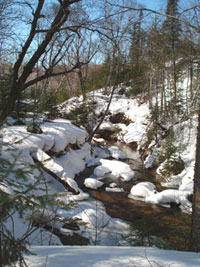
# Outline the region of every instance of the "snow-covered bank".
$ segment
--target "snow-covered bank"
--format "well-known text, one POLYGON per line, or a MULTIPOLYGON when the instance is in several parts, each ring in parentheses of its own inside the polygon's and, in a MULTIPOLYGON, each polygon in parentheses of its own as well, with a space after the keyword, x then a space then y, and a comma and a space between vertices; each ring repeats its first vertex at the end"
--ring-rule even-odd
MULTIPOLYGON (((191 119, 177 121, 174 125, 167 121, 163 128, 169 129, 170 126, 174 133, 174 139, 171 145, 178 149, 175 156, 180 157, 184 165, 184 169, 178 174, 170 174, 163 178, 162 185, 166 187, 176 189, 162 193, 149 192, 152 196, 140 198, 143 200, 154 204, 163 205, 170 202, 174 202, 180 205, 184 211, 191 212, 191 204, 187 199, 193 192, 193 179, 194 173, 195 151, 196 130, 197 122, 196 116, 192 115, 191 119)), ((136 143, 138 149, 142 148, 147 140, 148 131, 154 131, 150 118, 151 116, 151 112, 147 103, 139 103, 136 98, 134 99, 127 97, 125 93, 119 96, 120 86, 115 92, 110 106, 109 113, 106 117, 100 128, 102 130, 117 131, 116 136, 119 141, 125 143, 125 144, 136 143), (127 118, 128 122, 126 124, 117 120, 116 119, 119 114, 124 114, 124 118, 127 118), (113 121, 113 117, 115 117, 115 123, 113 121)), ((160 131, 160 137, 158 134, 156 142, 155 138, 150 142, 149 146, 145 148, 147 156, 145 160, 144 165, 147 169, 157 164, 159 155, 164 149, 169 140, 165 140, 162 136, 162 131, 160 131)), ((103 88, 94 92, 88 94, 88 99, 92 100, 96 103, 94 106, 94 113, 97 115, 103 113, 109 100, 109 96, 104 94, 103 93, 103 88)), ((80 105, 82 101, 82 97, 81 97, 68 100, 60 106, 60 110, 64 113, 74 108, 75 104, 80 105)), ((104 163, 95 170, 97 177, 112 172, 111 168, 112 162, 106 165, 106 160, 100 160, 104 163)), ((160 175, 167 161, 161 163, 157 169, 157 173, 160 175)), ((169 161, 174 162, 174 154, 172 154, 171 158, 167 159, 169 161)), ((183 79, 183 85, 185 89, 187 82, 183 79)), ((101 137, 100 142, 104 144, 104 140, 101 137)), ((127 87, 124 91, 125 92, 129 89, 127 87)), ((130 193, 130 197, 135 197, 130 193)), ((98 139, 93 139, 97 142, 98 142, 98 139)))
MULTIPOLYGON (((122 237, 118 233, 128 234, 129 228, 128 224, 120 220, 111 218, 106 213, 102 204, 92 200, 84 201, 89 198, 89 194, 82 191, 78 186, 74 179, 77 174, 84 170, 87 165, 99 165, 103 155, 107 157, 113 156, 114 158, 127 157, 116 146, 109 149, 94 148, 93 154, 89 144, 85 142, 87 135, 86 131, 73 125, 69 121, 61 119, 57 119, 51 122, 41 123, 42 134, 34 134, 27 132, 26 126, 12 126, 1 129, 2 136, 3 134, 1 157, 7 158, 11 165, 13 161, 15 172, 19 169, 28 170, 25 174, 26 178, 26 185, 36 184, 30 192, 30 196, 44 196, 48 190, 48 195, 54 198, 54 205, 39 209, 29 213, 29 218, 42 222, 59 230, 59 232, 65 235, 72 235, 73 232, 87 238, 91 244, 99 243, 103 245, 118 245, 122 237), (63 228, 64 220, 72 219, 85 223, 80 225, 79 230, 72 230, 63 228), (63 209, 62 205, 66 206, 71 203, 78 204, 72 209, 63 209), (44 170, 41 172, 33 160, 39 161, 42 165, 44 170), (63 186, 63 182, 71 187, 73 193, 63 186), (40 187, 37 185, 40 180, 40 187), (55 219, 57 215, 60 219, 55 219)), ((51 233, 46 232, 40 233, 39 229, 29 237, 30 244, 41 245, 54 244, 61 245, 59 239, 55 237, 51 237, 51 233)), ((1 185, 1 190, 11 195, 15 192, 22 194, 26 190, 21 186, 24 182, 23 178, 15 181, 15 186, 9 184, 9 179, 15 180, 15 175, 11 172, 1 185)), ((112 163, 113 172, 112 176, 118 178, 128 178, 132 173, 131 169, 123 162, 107 160, 108 163, 112 163), (121 164, 115 171, 115 166, 121 164), (123 168, 128 167, 126 171, 123 168)), ((16 230, 15 236, 20 238, 29 226, 29 221, 19 218, 18 213, 14 215, 15 228, 16 230)), ((103 185, 103 182, 98 181, 97 177, 85 179, 85 186, 97 190, 97 184, 103 185)), ((9 219, 6 223, 10 230, 12 227, 12 223, 9 219)))
POLYGON ((97 246, 93 247, 62 247, 59 246, 55 247, 31 247, 31 252, 35 253, 36 255, 29 256, 25 257, 29 267, 46 267, 44 266, 53 267, 72 267, 76 266, 79 267, 83 266, 94 267, 135 267, 133 266, 142 267, 155 267, 160 266, 165 267, 169 266, 178 267, 195 267, 200 266, 200 257, 199 253, 180 252, 165 250, 160 250, 155 248, 135 247, 102 247, 97 246))
MULTIPOLYGON (((125 161, 126 155, 115 146, 107 147, 98 146, 94 145, 97 139, 91 145, 86 142, 87 132, 82 128, 74 126, 70 121, 62 119, 57 119, 51 122, 45 122, 41 124, 43 134, 31 134, 26 131, 26 126, 12 126, 1 129, 5 151, 3 147, 2 155, 12 161, 10 151, 6 151, 6 144, 11 148, 16 150, 17 156, 19 151, 18 163, 15 167, 16 171, 18 166, 22 167, 25 161, 29 174, 27 181, 34 183, 35 179, 40 177, 41 174, 37 168, 29 169, 35 164, 35 160, 39 161, 43 167, 42 172, 46 182, 51 182, 48 189, 48 194, 55 195, 55 205, 53 208, 62 219, 79 218, 84 224, 76 233, 90 239, 90 244, 112 245, 116 245, 120 244, 120 237, 115 237, 122 232, 126 234, 130 226, 118 220, 112 219, 107 215, 103 205, 92 201, 92 204, 88 193, 81 190, 74 178, 88 166, 94 166, 94 171, 90 177, 86 177, 83 183, 88 189, 97 190, 100 188, 108 192, 124 192, 123 183, 128 182, 135 179, 135 173, 127 163, 121 161, 121 159, 125 161), (78 207, 66 211, 59 207, 60 203, 67 205, 72 202, 76 203, 78 207), (62 184, 67 183, 72 190, 70 190, 62 184), (55 180, 51 174, 52 173, 59 179, 55 180), (112 230, 115 229, 114 225, 116 225, 116 231, 112 235, 112 230), (98 232, 98 238, 94 235, 98 232)), ((185 210, 191 211, 191 204, 186 197, 193 191, 192 184, 195 144, 196 124, 189 124, 189 122, 184 122, 174 125, 175 136, 174 145, 181 144, 179 153, 184 161, 185 169, 178 175, 168 177, 165 184, 174 188, 158 192, 154 185, 149 183, 146 187, 141 183, 136 184, 130 191, 129 197, 141 200, 158 205, 162 205, 170 207, 169 203, 173 202, 179 205, 185 210)), ((136 99, 130 99, 124 95, 119 95, 116 89, 110 109, 110 113, 106 117, 101 129, 117 129, 116 133, 117 139, 125 144, 137 143, 139 149, 144 144, 149 124, 149 118, 150 112, 147 103, 138 103, 136 99), (111 118, 116 117, 119 113, 124 113, 124 117, 128 119, 123 122, 111 122, 111 118)), ((90 95, 97 102, 94 111, 97 115, 104 111, 110 97, 103 94, 103 90, 99 90, 90 95)), ((157 157, 156 144, 152 142, 148 148, 149 156, 146 161, 146 167, 151 167, 157 157)), ((63 113, 81 103, 82 98, 74 98, 63 104, 61 109, 63 113)), ((64 223, 60 221, 55 223, 56 226, 62 233, 72 235, 73 230, 67 230, 63 228, 64 223)), ((12 188, 5 182, 1 189, 12 194, 12 188)), ((44 193, 37 188, 32 191, 36 195, 40 195, 44 193)), ((59 244, 59 242, 53 240, 54 244, 59 244)), ((43 246, 49 242, 42 242, 43 246)), ((34 241, 33 244, 40 244, 34 241)), ((39 218, 41 213, 37 213, 39 218)), ((129 155, 130 158, 132 151, 129 155)))

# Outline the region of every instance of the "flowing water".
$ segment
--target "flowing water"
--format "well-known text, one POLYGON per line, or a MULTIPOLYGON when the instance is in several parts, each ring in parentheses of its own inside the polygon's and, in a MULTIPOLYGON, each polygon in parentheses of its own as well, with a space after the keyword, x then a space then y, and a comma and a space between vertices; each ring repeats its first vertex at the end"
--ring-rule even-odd
POLYGON ((139 153, 135 150, 125 145, 117 144, 122 151, 126 152, 129 158, 126 161, 135 172, 135 176, 133 180, 126 182, 119 181, 118 186, 123 187, 125 191, 120 193, 114 192, 107 192, 103 189, 97 190, 90 190, 84 187, 83 180, 93 172, 94 167, 87 168, 76 180, 81 188, 89 193, 92 198, 102 202, 106 210, 106 213, 113 218, 119 218, 124 221, 129 223, 134 235, 128 237, 130 245, 151 245, 180 250, 187 250, 190 227, 190 215, 183 213, 176 205, 168 208, 150 204, 140 200, 136 200, 128 198, 131 187, 139 182, 146 181, 152 182, 156 185, 156 189, 159 191, 163 190, 156 175, 155 170, 146 170, 143 166, 139 153))

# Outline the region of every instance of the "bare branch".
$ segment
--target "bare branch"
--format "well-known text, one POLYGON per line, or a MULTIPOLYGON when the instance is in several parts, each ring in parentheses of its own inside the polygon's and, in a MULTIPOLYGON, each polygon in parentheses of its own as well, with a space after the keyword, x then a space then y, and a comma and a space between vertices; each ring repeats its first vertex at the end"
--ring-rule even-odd
POLYGON ((44 0, 39 0, 37 8, 35 13, 34 16, 30 31, 29 36, 22 49, 22 51, 19 55, 18 59, 15 64, 14 67, 14 80, 17 80, 18 78, 18 72, 24 58, 30 45, 31 44, 36 33, 35 31, 37 26, 38 19, 40 18, 40 14, 44 4, 44 0))
MULTIPOLYGON (((187 21, 183 19, 182 19, 179 17, 173 16, 168 14, 153 10, 153 9, 146 8, 140 7, 142 8, 136 8, 124 6, 116 4, 112 4, 108 2, 110 5, 121 8, 122 9, 124 9, 123 12, 127 12, 131 10, 138 11, 145 11, 155 14, 167 17, 172 18, 184 23, 190 27, 194 29, 199 32, 200 32, 200 31, 199 27, 197 27, 194 25, 193 25, 187 21)), ((194 9, 200 6, 200 5, 197 5, 195 6, 185 10, 181 13, 179 14, 182 14, 192 9, 194 9)))
POLYGON ((35 84, 36 83, 48 78, 53 77, 64 75, 66 75, 74 71, 82 66, 87 65, 89 63, 89 59, 88 61, 83 63, 84 62, 79 62, 72 67, 71 69, 58 72, 53 73, 51 70, 52 69, 48 69, 45 73, 45 74, 40 76, 25 83, 24 88, 25 89, 35 84))

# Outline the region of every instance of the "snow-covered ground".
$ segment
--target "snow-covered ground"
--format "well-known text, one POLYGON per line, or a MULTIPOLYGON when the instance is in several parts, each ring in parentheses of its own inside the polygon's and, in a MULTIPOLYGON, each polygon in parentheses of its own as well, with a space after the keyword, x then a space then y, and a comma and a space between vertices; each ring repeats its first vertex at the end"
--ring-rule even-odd
MULTIPOLYGON (((73 202, 78 204, 75 208, 68 210, 53 206, 54 212, 62 218, 74 218, 82 220, 85 224, 80 227, 79 234, 90 239, 90 244, 98 244, 111 246, 120 244, 121 238, 117 233, 127 235, 130 227, 119 219, 112 219, 106 213, 102 203, 89 199, 89 195, 80 189, 74 179, 76 175, 83 171, 86 166, 95 166, 94 173, 84 181, 85 186, 95 190, 103 185, 102 178, 108 177, 125 181, 129 181, 135 176, 129 165, 119 160, 127 156, 115 146, 108 148, 93 147, 85 141, 88 135, 86 131, 73 125, 69 120, 57 119, 51 122, 41 123, 43 134, 31 134, 26 131, 26 126, 7 126, 1 129, 0 133, 3 137, 1 156, 13 162, 17 156, 17 163, 14 168, 24 168, 25 164, 28 171, 28 183, 34 183, 41 174, 37 168, 32 168, 35 159, 40 161, 44 167, 70 186, 76 193, 69 192, 62 184, 57 181, 48 173, 43 171, 45 182, 51 182, 48 189, 49 194, 57 194, 55 199, 58 203, 62 202, 66 205, 73 202), (50 156, 49 151, 53 152, 55 156, 50 156), (78 148, 73 148, 74 143, 78 148), (55 153, 60 153, 59 158, 55 153)), ((199 254, 194 254, 143 248, 131 248, 81 247, 32 247, 32 252, 37 252, 38 256, 28 256, 28 266, 146 266, 171 266, 200 266, 199 254)), ((185 164, 185 168, 178 176, 168 177, 165 186, 177 186, 177 189, 168 189, 158 193, 152 183, 141 183, 133 186, 129 194, 129 198, 138 198, 154 204, 165 205, 171 201, 181 205, 184 210, 191 211, 191 204, 186 197, 193 192, 193 175, 196 126, 196 120, 194 116, 194 123, 183 122, 174 126, 177 138, 173 141, 183 146, 180 154, 185 164)), ((116 90, 110 108, 111 115, 122 111, 132 122, 128 125, 120 123, 113 124, 107 118, 100 128, 105 129, 121 129, 117 139, 127 144, 134 142, 140 147, 145 137, 148 123, 149 109, 147 104, 138 104, 137 99, 130 99, 123 95, 118 95, 116 90)), ((105 110, 109 97, 102 94, 102 89, 90 94, 97 104, 95 111, 97 115, 105 110)), ((81 103, 81 97, 72 99, 59 106, 63 113, 81 103)), ((29 239, 34 244, 41 244, 46 245, 50 243, 48 237, 40 243, 41 235, 37 231, 35 236, 29 239)), ((15 220, 18 231, 17 236, 21 235, 26 222, 19 219, 16 213, 15 220)), ((156 157, 156 149, 146 158, 145 167, 151 167, 156 157)), ((112 182, 106 187, 105 191, 122 192, 124 188, 117 188, 116 184, 112 182)), ((2 190, 12 195, 14 189, 6 182, 0 185, 2 190)), ((64 229, 61 222, 53 223, 63 233, 72 234, 73 231, 64 229)), ((43 191, 35 188, 32 193, 38 195, 42 195, 43 191)), ((55 238, 51 242, 57 245, 61 244, 59 240, 55 238)), ((43 209, 37 216, 45 213, 43 209)), ((13 179, 13 173, 10 173, 11 177, 13 179)))
MULTIPOLYGON (((175 139, 172 144, 180 148, 179 154, 184 162, 184 170, 177 175, 169 175, 162 184, 163 186, 171 188, 176 188, 176 190, 166 190, 165 192, 159 193, 154 190, 150 190, 148 198, 140 196, 142 200, 155 204, 164 205, 166 206, 166 203, 173 202, 180 204, 181 209, 187 212, 191 212, 191 203, 186 199, 193 191, 193 181, 194 171, 196 135, 197 122, 197 118, 195 115, 189 120, 187 120, 174 125, 173 127, 175 139)), ((124 113, 126 118, 130 119, 130 124, 126 125, 122 123, 111 123, 108 115, 101 126, 101 129, 108 129, 112 130, 117 128, 122 130, 117 134, 118 140, 126 144, 137 143, 139 149, 144 143, 146 139, 146 133, 149 123, 150 111, 147 103, 138 103, 137 99, 128 98, 125 94, 119 96, 120 86, 115 92, 111 103, 109 111, 111 114, 124 113)), ((103 94, 103 88, 94 92, 88 94, 88 97, 96 102, 95 111, 97 115, 104 111, 109 100, 109 96, 103 94)), ((158 148, 156 143, 152 142, 149 146, 148 156, 143 164, 147 168, 151 168, 158 156, 158 152, 160 148, 158 148)), ((112 167, 113 161, 107 164, 107 160, 100 160, 101 165, 95 169, 97 177, 113 171, 111 169, 117 169, 119 165, 112 167)), ((60 111, 65 112, 73 109, 75 105, 80 105, 82 102, 82 96, 78 98, 73 98, 67 101, 60 106, 60 111)), ((188 84, 187 77, 185 77, 180 85, 184 90, 183 94, 187 94, 186 91, 188 84)), ((164 161, 157 170, 158 174, 159 174, 165 163, 164 161)), ((135 176, 128 171, 129 176, 124 178, 125 180, 135 176)), ((131 193, 129 197, 135 197, 131 193)), ((103 143, 101 138, 98 142, 103 143)))
POLYGON ((159 267, 157 266, 167 267, 171 266, 176 267, 195 267, 200 266, 200 257, 199 253, 180 252, 167 250, 160 250, 155 248, 135 247, 111 247, 97 246, 93 247, 89 246, 85 247, 59 247, 61 246, 53 247, 32 247, 31 251, 37 255, 35 255, 26 257, 27 261, 27 265, 30 267, 72 267, 76 266, 81 267, 146 267, 159 267))

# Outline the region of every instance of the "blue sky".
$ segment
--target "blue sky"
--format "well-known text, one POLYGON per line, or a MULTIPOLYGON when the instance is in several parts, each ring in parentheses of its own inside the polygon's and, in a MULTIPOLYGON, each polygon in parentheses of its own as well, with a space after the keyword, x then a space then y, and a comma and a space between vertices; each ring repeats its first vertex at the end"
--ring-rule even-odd
MULTIPOLYGON (((159 9, 165 10, 168 0, 140 0, 136 1, 140 4, 141 4, 147 7, 148 8, 155 10, 161 10, 159 9)), ((180 9, 184 9, 187 6, 191 4, 191 1, 185 0, 180 0, 179 4, 180 8, 180 9)))
POLYGON ((138 0, 137 2, 143 5, 148 8, 150 8, 154 10, 159 10, 161 8, 165 8, 167 0, 138 0))

